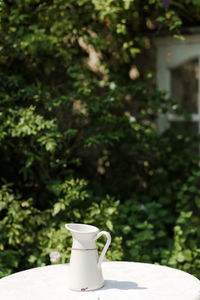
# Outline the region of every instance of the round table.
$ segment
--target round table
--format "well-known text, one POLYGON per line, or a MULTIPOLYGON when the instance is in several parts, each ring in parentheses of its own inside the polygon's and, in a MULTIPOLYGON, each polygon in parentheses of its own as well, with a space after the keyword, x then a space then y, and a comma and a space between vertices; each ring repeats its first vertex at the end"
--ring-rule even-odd
POLYGON ((69 290, 67 286, 68 278, 68 264, 61 264, 42 267, 27 270, 5 277, 0 280, 0 300, 7 300, 74 300, 78 299, 109 300, 127 299, 132 300, 200 300, 200 281, 192 275, 178 270, 163 266, 149 264, 128 262, 104 262, 102 266, 105 282, 104 287, 98 290, 85 292, 77 292, 69 290))

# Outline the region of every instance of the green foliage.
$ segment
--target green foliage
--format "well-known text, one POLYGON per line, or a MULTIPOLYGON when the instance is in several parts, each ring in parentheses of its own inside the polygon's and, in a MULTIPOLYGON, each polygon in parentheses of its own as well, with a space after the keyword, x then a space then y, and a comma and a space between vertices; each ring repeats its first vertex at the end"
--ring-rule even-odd
MULTIPOLYGON (((157 91, 152 84, 152 70, 142 68, 141 60, 149 47, 146 36, 159 30, 170 30, 180 38, 179 26, 190 23, 188 4, 195 13, 194 23, 199 21, 199 5, 192 1, 173 1, 169 7, 163 7, 162 2, 158 0, 140 1, 107 1, 89 0, 67 1, 62 0, 48 1, 29 0, 15 1, 0 1, 1 34, 0 55, 0 230, 0 277, 5 276, 13 272, 50 263, 50 254, 57 250, 61 256, 59 262, 68 262, 72 238, 63 225, 69 222, 82 222, 96 225, 101 229, 110 231, 112 236, 112 246, 109 250, 107 257, 114 260, 131 260, 161 263, 180 268, 199 276, 199 250, 200 238, 198 228, 198 213, 200 204, 199 185, 199 159, 195 151, 199 138, 169 131, 159 136, 154 126, 157 112, 166 112, 174 102, 167 100, 163 91, 157 91), (137 67, 140 77, 134 80, 129 77, 132 66, 137 67)), ((100 250, 103 246, 104 240, 99 239, 98 244, 100 250)))

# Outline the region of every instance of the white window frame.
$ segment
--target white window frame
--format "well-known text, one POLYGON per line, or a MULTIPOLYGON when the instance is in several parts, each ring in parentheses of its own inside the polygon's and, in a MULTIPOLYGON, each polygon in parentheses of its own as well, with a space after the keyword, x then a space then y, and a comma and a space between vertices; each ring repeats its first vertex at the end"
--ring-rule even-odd
MULTIPOLYGON (((164 37, 156 39, 157 53, 157 88, 166 90, 166 96, 169 97, 171 96, 171 69, 179 66, 192 59, 197 58, 198 60, 198 69, 199 73, 198 80, 198 113, 191 113, 191 122, 198 123, 198 132, 200 135, 200 34, 193 34, 184 36, 185 40, 176 39, 172 37, 164 37)), ((160 114, 158 117, 158 128, 159 132, 163 132, 170 127, 170 121, 185 121, 184 116, 177 115, 173 113, 168 113, 164 114, 160 114)))

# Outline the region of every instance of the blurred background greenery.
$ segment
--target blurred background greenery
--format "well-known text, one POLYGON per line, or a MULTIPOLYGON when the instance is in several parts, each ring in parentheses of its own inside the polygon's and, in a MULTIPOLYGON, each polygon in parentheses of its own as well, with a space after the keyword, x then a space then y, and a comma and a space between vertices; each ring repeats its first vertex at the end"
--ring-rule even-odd
MULTIPOLYGON (((138 0, 42 0, 0 0, 1 31, 0 52, 0 254, 0 277, 28 268, 50 264, 50 254, 57 250, 61 256, 59 262, 68 262, 70 253, 71 241, 70 235, 64 227, 64 223, 75 222, 92 224, 112 233, 112 244, 107 255, 107 259, 159 263, 184 270, 200 278, 200 232, 199 228, 200 194, 200 174, 198 149, 199 135, 189 135, 169 129, 159 135, 156 125, 157 113, 168 111, 176 101, 172 99, 167 99, 164 92, 155 88, 155 66, 149 58, 152 51, 155 37, 164 31, 181 39, 181 27, 198 26, 200 19, 200 2, 193 0, 171 1, 149 0, 144 1, 138 0)), ((100 250, 104 239, 98 242, 100 250)))

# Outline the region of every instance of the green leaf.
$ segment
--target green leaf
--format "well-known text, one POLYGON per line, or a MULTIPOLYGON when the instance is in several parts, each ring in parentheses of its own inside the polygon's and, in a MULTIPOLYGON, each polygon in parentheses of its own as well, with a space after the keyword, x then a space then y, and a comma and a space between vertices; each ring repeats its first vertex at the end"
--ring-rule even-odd
POLYGON ((113 230, 113 226, 112 222, 108 219, 105 224, 107 224, 105 225, 109 228, 108 229, 112 231, 113 230))
POLYGON ((178 262, 181 262, 181 264, 184 260, 185 262, 185 257, 183 253, 179 252, 181 253, 178 253, 176 257, 177 257, 178 262))
POLYGON ((54 207, 52 214, 54 216, 58 214, 60 212, 61 208, 61 204, 59 202, 55 204, 54 207))

